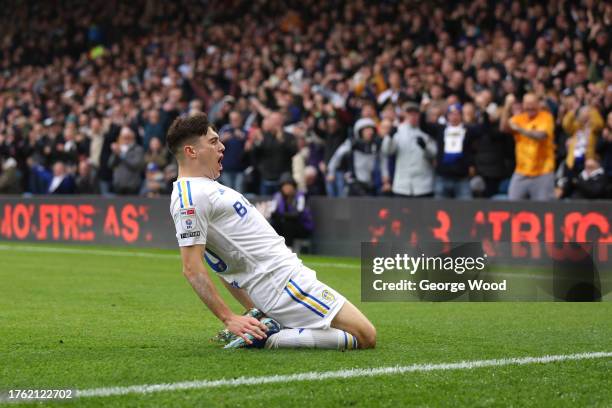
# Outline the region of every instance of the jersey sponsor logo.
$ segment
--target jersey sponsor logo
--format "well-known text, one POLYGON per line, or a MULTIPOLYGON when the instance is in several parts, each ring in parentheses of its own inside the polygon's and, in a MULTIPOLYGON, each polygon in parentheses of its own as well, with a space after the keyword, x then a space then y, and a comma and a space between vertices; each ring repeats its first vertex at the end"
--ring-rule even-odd
POLYGON ((200 231, 190 231, 192 232, 185 233, 181 233, 180 236, 181 239, 191 238, 198 237, 202 234, 201 233, 200 231))
POLYGON ((188 208, 186 209, 181 209, 180 212, 181 224, 184 230, 191 230, 195 228, 197 224, 197 220, 195 210, 194 208, 188 208))
POLYGON ((193 208, 186 208, 188 209, 184 209, 180 210, 181 217, 182 216, 191 216, 195 215, 195 209, 193 208))

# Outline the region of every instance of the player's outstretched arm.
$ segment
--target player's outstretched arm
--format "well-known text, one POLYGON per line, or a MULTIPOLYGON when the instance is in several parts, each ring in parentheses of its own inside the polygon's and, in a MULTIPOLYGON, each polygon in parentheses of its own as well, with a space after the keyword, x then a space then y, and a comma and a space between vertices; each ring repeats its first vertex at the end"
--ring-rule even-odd
POLYGON ((251 342, 245 334, 250 334, 257 339, 262 339, 266 337, 265 333, 267 329, 262 323, 250 316, 242 316, 234 314, 220 296, 209 275, 203 263, 202 258, 205 249, 204 245, 195 245, 191 246, 181 247, 181 254, 183 265, 183 273, 193 288, 200 298, 217 318, 219 318, 230 332, 244 339, 249 345, 251 342))

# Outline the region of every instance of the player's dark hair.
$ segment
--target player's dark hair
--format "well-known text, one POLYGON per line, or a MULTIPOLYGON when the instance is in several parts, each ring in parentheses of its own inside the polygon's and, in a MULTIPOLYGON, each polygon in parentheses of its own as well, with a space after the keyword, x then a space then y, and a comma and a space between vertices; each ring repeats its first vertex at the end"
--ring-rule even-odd
POLYGON ((207 115, 204 113, 200 113, 189 116, 176 118, 169 128, 166 139, 168 148, 175 156, 187 142, 193 139, 207 134, 210 124, 207 115))

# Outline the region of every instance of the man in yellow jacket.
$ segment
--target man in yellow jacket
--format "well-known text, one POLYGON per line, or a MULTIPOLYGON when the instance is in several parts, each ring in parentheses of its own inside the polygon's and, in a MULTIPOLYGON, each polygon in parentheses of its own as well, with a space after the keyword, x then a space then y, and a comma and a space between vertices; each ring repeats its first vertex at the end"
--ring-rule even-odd
POLYGON ((542 201, 554 199, 554 170, 555 166, 554 119, 551 113, 541 108, 539 99, 535 94, 529 93, 524 95, 522 103, 522 112, 509 118, 509 111, 515 101, 512 94, 506 99, 501 119, 501 131, 512 132, 515 139, 515 148, 516 164, 515 171, 511 179, 508 193, 509 199, 514 200, 529 199, 542 201))

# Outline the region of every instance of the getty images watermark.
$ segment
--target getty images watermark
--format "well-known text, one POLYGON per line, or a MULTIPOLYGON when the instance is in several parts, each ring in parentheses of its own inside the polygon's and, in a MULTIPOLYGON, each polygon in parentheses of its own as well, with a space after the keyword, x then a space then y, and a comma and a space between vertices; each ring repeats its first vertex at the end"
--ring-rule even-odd
MULTIPOLYGON (((372 274, 380 275, 387 271, 401 271, 413 277, 418 271, 427 272, 443 272, 461 275, 467 272, 480 272, 485 270, 487 257, 486 253, 479 257, 445 256, 441 255, 435 256, 427 256, 423 255, 416 257, 405 254, 397 254, 393 257, 375 257, 372 261, 372 274)), ((373 280, 373 289, 379 291, 394 290, 415 291, 449 291, 453 293, 465 291, 469 286, 469 290, 483 290, 506 291, 508 282, 504 279, 500 282, 490 282, 483 279, 468 279, 464 281, 431 281, 427 279, 401 279, 397 281, 387 282, 382 278, 373 280)))
POLYGON ((612 300, 610 296, 612 280, 612 265, 607 256, 607 248, 587 243, 534 243, 526 244, 499 243, 484 245, 480 242, 472 243, 432 243, 415 246, 402 246, 396 243, 362 243, 361 285, 363 301, 590 301, 612 300))

